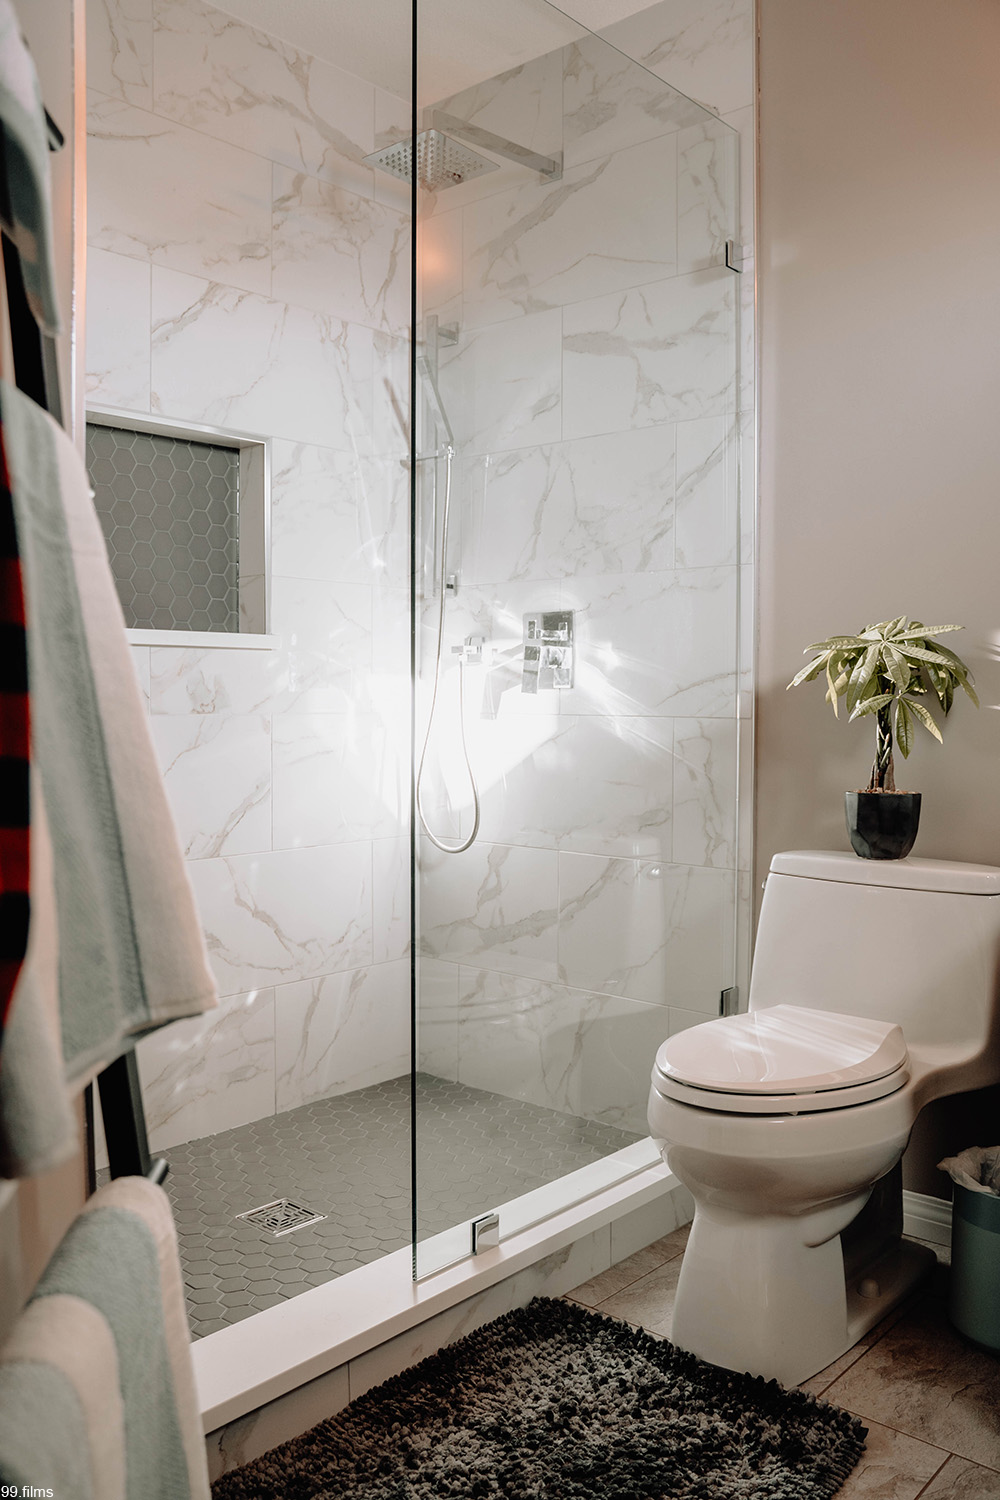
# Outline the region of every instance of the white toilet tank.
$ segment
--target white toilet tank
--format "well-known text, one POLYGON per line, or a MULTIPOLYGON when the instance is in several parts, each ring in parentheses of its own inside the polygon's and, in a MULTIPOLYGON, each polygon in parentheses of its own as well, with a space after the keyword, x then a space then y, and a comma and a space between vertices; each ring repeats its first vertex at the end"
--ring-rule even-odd
POLYGON ((900 1023, 910 1047, 922 1047, 950 1063, 973 1059, 1000 1042, 1000 868, 935 860, 865 861, 850 853, 806 851, 776 854, 766 883, 754 952, 749 1009, 790 1003, 900 1023))

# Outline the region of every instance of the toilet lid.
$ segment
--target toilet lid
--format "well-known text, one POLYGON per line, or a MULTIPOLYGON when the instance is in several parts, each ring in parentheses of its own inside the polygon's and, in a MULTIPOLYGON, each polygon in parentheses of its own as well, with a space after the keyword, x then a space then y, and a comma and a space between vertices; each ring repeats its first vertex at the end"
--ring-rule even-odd
POLYGON ((908 1054, 902 1030, 897 1024, 797 1006, 778 1005, 704 1023, 685 1030, 668 1039, 657 1052, 656 1067, 663 1076, 700 1089, 755 1096, 813 1093, 852 1087, 885 1077, 904 1065, 908 1054))

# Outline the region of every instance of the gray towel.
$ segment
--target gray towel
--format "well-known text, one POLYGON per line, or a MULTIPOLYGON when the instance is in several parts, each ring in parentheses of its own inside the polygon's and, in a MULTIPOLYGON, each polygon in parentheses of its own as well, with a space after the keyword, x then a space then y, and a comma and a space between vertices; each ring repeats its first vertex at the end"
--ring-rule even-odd
POLYGON ((21 1486, 17 1493, 30 1494, 47 1489, 61 1500, 209 1500, 205 1446, 196 1398, 174 1227, 168 1200, 162 1190, 139 1178, 122 1178, 99 1190, 86 1206, 55 1253, 33 1297, 0 1354, 0 1484, 21 1486))
POLYGON ((61 331, 54 266, 47 132, 36 72, 23 40, 12 0, 0 0, 0 143, 9 202, 3 206, 4 226, 19 252, 28 303, 44 331, 53 335, 61 331))
MULTIPOLYGON (((39 775, 51 842, 58 953, 59 1014, 67 1079, 75 1086, 121 1053, 135 1038, 170 1020, 199 1013, 216 1003, 201 930, 149 734, 124 633, 124 626, 83 466, 64 432, 20 391, 0 383, 0 412, 25 586, 34 767, 39 775)), ((4 1069, 18 1064, 5 1050, 4 1069)))

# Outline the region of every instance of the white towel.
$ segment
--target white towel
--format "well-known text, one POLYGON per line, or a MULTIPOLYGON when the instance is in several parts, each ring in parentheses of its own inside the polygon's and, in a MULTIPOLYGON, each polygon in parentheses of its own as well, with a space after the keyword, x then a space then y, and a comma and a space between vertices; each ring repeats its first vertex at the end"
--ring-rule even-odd
MULTIPOLYGON (((58 1009, 67 1082, 77 1088, 141 1036, 171 1020, 200 1013, 217 1003, 204 941, 127 646, 122 617, 85 471, 66 433, 20 391, 0 382, 0 414, 25 588, 33 760, 48 821, 58 954, 58 1009)), ((48 1087, 39 1049, 16 1045, 18 1031, 6 1040, 0 1074, 0 1169, 22 1174, 42 1170, 60 1155, 42 1106, 48 1098, 65 1121, 64 1103, 48 1087)), ((37 1038, 55 1006, 53 944, 37 944, 29 927, 29 951, 12 1006, 12 1023, 37 1038)), ((44 919, 52 894, 32 873, 32 926, 44 919)))

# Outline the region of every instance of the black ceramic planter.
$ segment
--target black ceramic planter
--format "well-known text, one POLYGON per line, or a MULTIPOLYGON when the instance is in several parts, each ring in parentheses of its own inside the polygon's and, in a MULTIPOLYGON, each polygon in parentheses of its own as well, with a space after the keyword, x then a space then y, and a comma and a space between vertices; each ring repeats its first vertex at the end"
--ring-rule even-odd
POLYGON ((850 791, 845 794, 845 808, 847 827, 853 849, 861 858, 878 859, 899 859, 905 857, 913 847, 918 827, 921 802, 921 793, 850 791))

